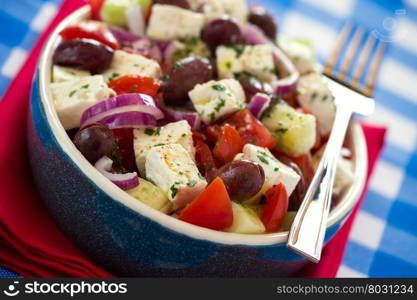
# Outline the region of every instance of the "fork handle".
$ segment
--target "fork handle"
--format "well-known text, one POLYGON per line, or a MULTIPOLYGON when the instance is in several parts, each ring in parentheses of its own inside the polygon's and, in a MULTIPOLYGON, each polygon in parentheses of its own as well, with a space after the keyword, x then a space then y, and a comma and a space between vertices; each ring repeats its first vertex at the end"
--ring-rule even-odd
POLYGON ((291 249, 312 261, 317 263, 320 259, 325 234, 327 227, 327 222, 331 201, 337 163, 352 113, 353 112, 341 106, 336 106, 336 113, 333 128, 323 156, 313 178, 295 218, 290 231, 287 246, 291 249))

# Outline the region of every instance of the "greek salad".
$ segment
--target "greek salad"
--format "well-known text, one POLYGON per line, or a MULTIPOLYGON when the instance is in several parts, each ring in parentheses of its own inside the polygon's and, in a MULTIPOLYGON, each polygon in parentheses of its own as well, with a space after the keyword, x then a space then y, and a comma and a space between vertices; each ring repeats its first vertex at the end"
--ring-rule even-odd
MULTIPOLYGON (((261 234, 287 230, 304 196, 331 130, 335 114, 334 98, 323 76, 317 72, 314 52, 309 43, 303 40, 282 38, 277 32, 277 21, 263 6, 251 6, 244 0, 90 0, 90 18, 63 29, 54 51, 50 88, 53 102, 60 121, 78 150, 103 175, 134 198, 157 210, 188 223, 220 231, 249 234, 261 234)), ((336 199, 353 181, 353 166, 349 150, 345 149, 339 163, 334 191, 336 199)))

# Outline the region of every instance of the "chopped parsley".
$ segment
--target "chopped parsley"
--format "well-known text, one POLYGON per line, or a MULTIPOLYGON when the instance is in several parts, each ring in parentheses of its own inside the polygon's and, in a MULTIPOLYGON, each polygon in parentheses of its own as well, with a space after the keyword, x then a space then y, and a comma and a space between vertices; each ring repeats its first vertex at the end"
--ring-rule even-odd
POLYGON ((279 75, 280 73, 280 72, 278 67, 275 63, 274 66, 270 71, 270 73, 275 75, 279 75))
POLYGON ((162 81, 165 82, 169 80, 169 76, 168 75, 164 75, 162 78, 162 81))
POLYGON ((288 130, 288 128, 285 128, 284 127, 277 129, 276 132, 283 134, 285 134, 288 130))
POLYGON ((225 64, 226 67, 229 71, 232 67, 232 63, 229 61, 228 60, 225 64))
POLYGON ((270 192, 272 193, 266 194, 267 197, 271 198, 275 195, 275 191, 270 192))
POLYGON ((214 121, 215 119, 215 114, 213 111, 212 114, 211 112, 209 116, 211 121, 214 121))
POLYGON ((135 63, 137 64, 132 65, 135 67, 139 67, 139 64, 135 63))
POLYGON ((326 101, 328 99, 328 95, 326 95, 322 97, 322 101, 326 101))
POLYGON ((217 104, 214 109, 217 113, 218 112, 222 109, 221 108, 225 106, 225 100, 221 98, 219 102, 217 104))
POLYGON ((294 120, 294 115, 290 113, 288 113, 286 114, 287 118, 289 118, 290 120, 294 120))
POLYGON ((313 92, 313 94, 311 96, 311 101, 314 101, 317 97, 318 96, 317 92, 313 92))
POLYGON ((160 132, 161 128, 159 127, 155 129, 151 128, 146 128, 144 131, 144 133, 151 136, 154 135, 160 135, 160 132))
POLYGON ((257 140, 257 138, 254 138, 250 140, 247 142, 251 144, 256 144, 257 140))
POLYGON ((177 62, 177 64, 176 62, 174 66, 175 68, 175 69, 179 70, 183 69, 183 65, 181 63, 177 62))
POLYGON ((187 184, 187 186, 192 187, 194 187, 197 183, 197 181, 195 180, 190 180, 187 184))
POLYGON ((269 163, 269 162, 266 158, 266 157, 259 155, 256 157, 263 163, 268 165, 269 163))
POLYGON ((89 84, 86 84, 80 87, 82 89, 87 89, 89 86, 89 84))
POLYGON ((269 163, 269 162, 266 158, 266 157, 261 155, 257 155, 257 158, 263 163, 268 165, 269 163))
POLYGON ((274 171, 277 172, 279 171, 279 168, 274 168, 274 171))
POLYGON ((178 188, 175 186, 181 183, 179 182, 175 182, 170 188, 171 193, 171 197, 174 198, 175 198, 175 197, 178 192, 178 188))
POLYGON ((69 93, 69 97, 72 97, 77 91, 78 90, 73 90, 69 93))
POLYGON ((185 133, 184 133, 180 136, 185 137, 188 135, 185 133))
POLYGON ((213 167, 210 163, 206 164, 205 164, 204 168, 206 172, 211 170, 213 167))
POLYGON ((221 84, 215 84, 211 86, 213 87, 212 88, 217 91, 224 91, 226 90, 225 86, 224 86, 221 84))
POLYGON ((113 81, 114 79, 120 76, 120 74, 116 72, 114 72, 114 74, 113 72, 109 78, 109 82, 113 81))
POLYGON ((120 154, 120 151, 118 145, 115 143, 114 143, 111 154, 111 157, 115 164, 118 168, 123 168, 123 158, 120 154))
POLYGON ((199 39, 197 37, 193 36, 191 37, 183 38, 178 41, 182 42, 187 47, 192 48, 196 46, 197 46, 197 45, 199 41, 199 39))
POLYGON ((154 134, 155 130, 151 128, 146 128, 144 131, 145 134, 152 136, 154 134))
POLYGON ((226 46, 233 49, 236 53, 236 57, 239 58, 242 56, 245 50, 245 45, 233 45, 229 46, 226 46))
POLYGON ((130 89, 132 93, 136 93, 138 90, 138 85, 137 84, 133 84, 130 89))
POLYGON ((154 147, 162 146, 166 145, 163 143, 158 143, 160 144, 155 144, 154 147))

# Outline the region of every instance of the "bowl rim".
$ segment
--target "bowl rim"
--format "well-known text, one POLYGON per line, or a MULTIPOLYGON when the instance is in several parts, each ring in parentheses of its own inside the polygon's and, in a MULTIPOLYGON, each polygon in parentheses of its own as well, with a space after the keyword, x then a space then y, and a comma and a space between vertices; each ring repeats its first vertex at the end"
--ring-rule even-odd
MULTIPOLYGON (((38 66, 39 85, 41 102, 46 115, 46 119, 59 146, 66 155, 71 159, 84 175, 105 193, 114 200, 143 216, 174 232, 196 239, 229 245, 269 246, 287 243, 288 232, 284 232, 264 234, 242 234, 218 231, 205 228, 187 223, 158 211, 137 200, 110 182, 89 163, 78 150, 72 142, 59 120, 48 86, 50 82, 52 65, 52 52, 59 38, 59 32, 66 27, 87 18, 90 11, 86 4, 69 15, 57 26, 49 37, 42 51, 38 66)), ((353 183, 339 202, 332 210, 329 215, 327 229, 332 226, 343 221, 357 203, 359 199, 366 181, 367 165, 367 151, 365 139, 362 129, 356 121, 352 121, 348 133, 352 143, 355 170, 353 183)))

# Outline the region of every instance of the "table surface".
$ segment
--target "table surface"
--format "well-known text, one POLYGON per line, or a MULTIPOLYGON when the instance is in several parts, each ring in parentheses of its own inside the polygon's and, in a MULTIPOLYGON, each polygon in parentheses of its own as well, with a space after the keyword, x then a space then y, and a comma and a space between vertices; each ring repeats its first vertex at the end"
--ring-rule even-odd
MULTIPOLYGON (((322 64, 332 49, 338 34, 348 19, 356 26, 362 26, 366 32, 362 45, 367 35, 372 34, 387 45, 374 96, 377 102, 376 113, 368 120, 388 127, 387 143, 370 184, 369 191, 353 226, 343 261, 338 273, 338 277, 417 277, 417 104, 417 0, 392 1, 388 0, 259 0, 279 19, 279 31, 287 36, 311 39, 322 64)), ((7 31, 3 30, 0 36, 0 98, 21 67, 37 38, 57 12, 61 0, 0 0, 0 24, 8 24, 7 31)), ((0 277, 19 276, 0 267, 0 277)))

